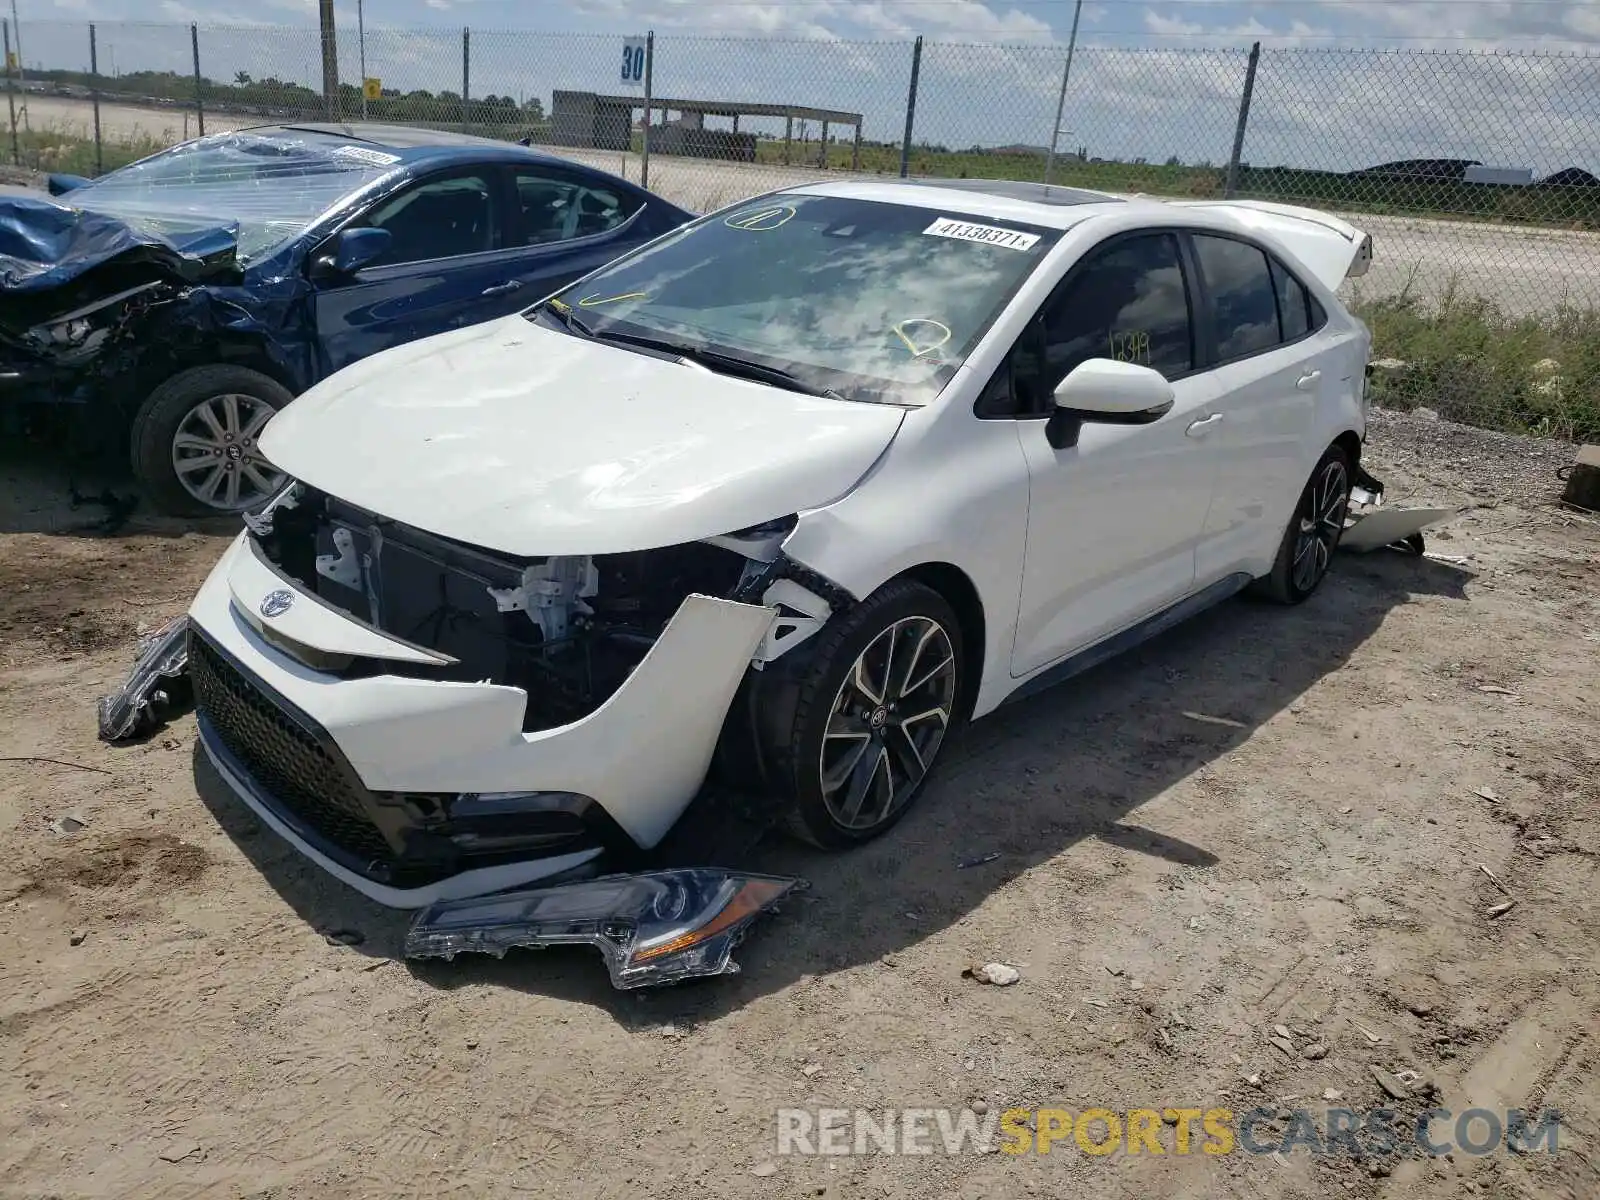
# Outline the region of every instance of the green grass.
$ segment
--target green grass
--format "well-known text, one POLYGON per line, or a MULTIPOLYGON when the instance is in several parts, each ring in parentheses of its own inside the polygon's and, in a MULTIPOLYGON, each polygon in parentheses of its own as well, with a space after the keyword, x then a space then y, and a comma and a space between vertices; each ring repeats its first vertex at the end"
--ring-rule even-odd
POLYGON ((1405 412, 1423 406, 1450 420, 1485 428, 1585 442, 1600 442, 1600 309, 1564 307, 1537 315, 1510 316, 1485 297, 1460 294, 1452 285, 1437 303, 1427 303, 1407 291, 1371 299, 1357 298, 1352 308, 1373 330, 1375 360, 1398 360, 1404 367, 1374 372, 1373 402, 1405 412))
MULTIPOLYGON (((98 166, 109 172, 167 147, 167 141, 147 135, 139 135, 123 140, 104 140, 98 157, 93 139, 53 126, 30 129, 17 128, 17 145, 20 165, 48 173, 66 173, 92 177, 100 172, 98 166)), ((8 139, 4 144, 4 156, 9 161, 11 157, 11 146, 8 139)))

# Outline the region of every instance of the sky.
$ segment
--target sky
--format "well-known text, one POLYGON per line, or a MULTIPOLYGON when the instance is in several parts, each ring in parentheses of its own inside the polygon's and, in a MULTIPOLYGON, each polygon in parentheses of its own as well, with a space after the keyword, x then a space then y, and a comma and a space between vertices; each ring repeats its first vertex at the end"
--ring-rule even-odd
MULTIPOLYGON (((1244 156, 1247 163, 1344 169, 1402 157, 1454 157, 1545 172, 1572 165, 1600 169, 1600 0, 1347 0, 1235 3, 1212 0, 1086 0, 1058 139, 1063 150, 1083 145, 1094 156, 1225 162, 1229 156, 1250 43, 1263 43, 1244 156)), ((554 87, 619 92, 623 37, 655 31, 655 95, 797 103, 863 113, 866 138, 896 142, 902 133, 913 37, 925 37, 915 135, 953 146, 1049 143, 1075 0, 419 0, 365 0, 366 71, 397 87, 461 90, 461 28, 472 28, 471 92, 547 97, 554 87)), ((16 0, 26 63, 81 68, 87 60, 85 22, 98 23, 103 70, 190 69, 186 22, 200 23, 204 73, 227 79, 240 70, 313 84, 317 77, 316 0, 16 0)), ((342 78, 360 78, 355 0, 336 0, 342 78)))

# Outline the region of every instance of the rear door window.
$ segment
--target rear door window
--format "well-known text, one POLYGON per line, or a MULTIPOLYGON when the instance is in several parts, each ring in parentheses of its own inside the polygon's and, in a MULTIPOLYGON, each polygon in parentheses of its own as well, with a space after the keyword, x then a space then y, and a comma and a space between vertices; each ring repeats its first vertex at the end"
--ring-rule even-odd
POLYGON ((1192 236, 1199 266, 1212 301, 1218 360, 1225 362, 1272 349, 1284 340, 1279 321, 1278 296, 1266 253, 1251 244, 1229 238, 1198 234, 1192 236))
POLYGON ((609 232, 626 222, 641 205, 632 194, 578 180, 559 173, 532 168, 518 168, 515 173, 515 196, 519 211, 521 245, 539 245, 562 242, 609 232))
POLYGON ((1312 330, 1312 300, 1307 289, 1274 258, 1270 264, 1278 305, 1281 328, 1284 342, 1292 341, 1304 336, 1312 330))

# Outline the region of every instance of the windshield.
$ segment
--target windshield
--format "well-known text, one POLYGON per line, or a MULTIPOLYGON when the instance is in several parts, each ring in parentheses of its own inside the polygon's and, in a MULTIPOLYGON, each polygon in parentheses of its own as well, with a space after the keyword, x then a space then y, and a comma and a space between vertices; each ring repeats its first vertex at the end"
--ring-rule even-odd
POLYGON ((121 219, 131 225, 158 235, 238 224, 238 258, 243 262, 259 256, 306 228, 317 217, 348 194, 389 173, 400 159, 374 146, 341 143, 334 139, 239 132, 215 135, 185 143, 107 175, 62 197, 70 205, 121 219))
POLYGON ((1005 221, 983 222, 934 209, 832 196, 781 194, 702 220, 598 272, 554 297, 594 336, 659 339, 780 369, 812 388, 833 391, 848 399, 918 405, 934 398, 1059 236, 1056 230, 1005 221))

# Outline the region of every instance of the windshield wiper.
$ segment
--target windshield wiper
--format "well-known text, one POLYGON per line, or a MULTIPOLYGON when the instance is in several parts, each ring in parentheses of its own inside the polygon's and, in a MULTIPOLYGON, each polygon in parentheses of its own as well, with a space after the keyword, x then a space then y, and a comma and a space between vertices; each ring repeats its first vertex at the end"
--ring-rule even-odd
POLYGON ((600 341, 632 346, 674 356, 718 372, 750 379, 804 394, 835 399, 846 399, 837 391, 810 383, 792 372, 681 341, 609 330, 597 330, 581 320, 569 305, 547 300, 538 310, 550 313, 566 328, 584 337, 600 341))
POLYGON ((539 305, 539 311, 550 313, 567 329, 584 337, 595 338, 596 334, 591 327, 578 318, 569 305, 551 300, 539 305))
POLYGON ((590 332, 590 336, 602 341, 608 341, 671 354, 720 373, 741 377, 809 395, 837 399, 845 399, 838 392, 809 382, 790 371, 681 341, 643 335, 602 330, 590 332))

